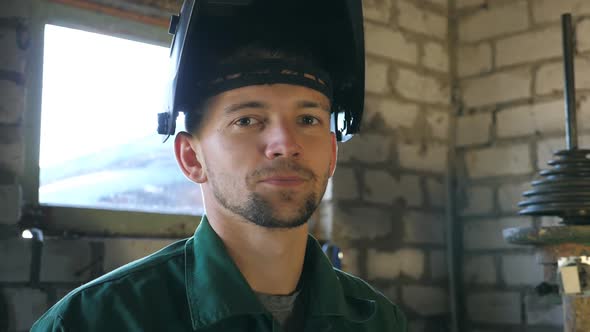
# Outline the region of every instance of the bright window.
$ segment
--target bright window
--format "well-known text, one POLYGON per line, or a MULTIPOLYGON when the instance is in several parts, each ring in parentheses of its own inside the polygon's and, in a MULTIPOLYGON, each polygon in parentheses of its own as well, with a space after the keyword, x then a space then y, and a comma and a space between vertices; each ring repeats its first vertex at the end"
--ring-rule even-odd
MULTIPOLYGON (((168 66, 169 48, 53 25, 46 25, 44 46, 40 165, 39 203, 49 205, 163 213, 199 215, 203 213, 200 187, 184 178, 175 161, 171 139, 162 144, 163 137, 156 133, 157 113, 162 112, 168 66)), ((177 128, 183 128, 181 116, 177 128)))

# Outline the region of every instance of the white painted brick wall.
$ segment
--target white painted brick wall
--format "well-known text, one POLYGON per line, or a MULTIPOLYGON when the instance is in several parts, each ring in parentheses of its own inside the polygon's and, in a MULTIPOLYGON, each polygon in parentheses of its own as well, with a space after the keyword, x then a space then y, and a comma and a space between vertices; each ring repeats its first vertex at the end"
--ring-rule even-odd
POLYGON ((332 186, 333 198, 339 200, 341 199, 346 200, 351 200, 358 199, 360 195, 358 188, 358 183, 353 169, 341 167, 337 167, 335 173, 333 177, 333 184, 332 186))
POLYGON ((577 44, 576 44, 578 52, 585 52, 590 51, 590 38, 587 37, 590 36, 590 19, 583 19, 576 25, 577 44))
POLYGON ((461 210, 461 215, 465 216, 482 215, 486 214, 491 212, 493 208, 493 192, 492 188, 483 186, 471 186, 466 189, 465 198, 465 206, 461 210))
POLYGON ((445 184, 441 180, 429 178, 426 182, 427 191, 429 196, 431 205, 435 207, 440 208, 444 207, 446 203, 446 189, 445 184))
POLYGON ((88 270, 78 276, 76 273, 86 267, 91 263, 91 255, 89 242, 81 240, 45 240, 41 264, 41 272, 40 277, 42 282, 67 282, 86 281, 89 279, 88 270))
MULTIPOLYGON (((541 66, 535 75, 536 83, 535 93, 538 95, 542 95, 554 93, 562 97, 563 86, 564 88, 563 78, 564 74, 563 65, 561 62, 556 62, 550 63, 541 66)), ((575 68, 575 82, 576 89, 590 89, 590 75, 587 74, 590 72, 590 59, 583 57, 576 57, 574 62, 575 68)))
POLYGON ((402 286, 401 288, 403 303, 412 310, 423 316, 427 316, 440 315, 449 312, 448 298, 448 294, 445 289, 437 287, 414 285, 410 285, 406 286, 402 286))
POLYGON ((391 15, 391 11, 392 5, 391 0, 366 0, 362 1, 363 9, 363 14, 365 19, 371 20, 382 23, 388 23, 390 19, 391 15))
POLYGON ((527 285, 536 286, 544 280, 544 269, 542 265, 536 261, 535 255, 504 255, 502 258, 502 276, 507 285, 527 285))
POLYGON ((515 144, 510 146, 496 147, 470 150, 465 153, 465 160, 469 176, 474 179, 486 177, 497 176, 514 175, 529 174, 533 170, 530 158, 529 148, 529 144, 515 144))
POLYGON ((15 224, 19 221, 21 216, 22 198, 22 191, 20 185, 0 185, 0 224, 15 224))
POLYGON ((369 163, 381 162, 390 159, 393 153, 392 138, 390 137, 371 134, 367 132, 359 134, 349 141, 344 143, 339 143, 339 159, 342 161, 356 160, 369 163))
POLYGON ((159 250, 176 241, 177 240, 161 240, 123 239, 106 239, 104 242, 105 251, 104 260, 104 269, 106 273, 131 262, 149 255, 159 250))
POLYGON ((439 110, 429 110, 426 115, 426 120, 433 138, 444 140, 448 139, 449 131, 449 126, 450 116, 447 111, 439 110))
POLYGON ((471 321, 486 323, 494 323, 519 324, 521 321, 521 303, 520 294, 516 292, 486 291, 484 292, 472 293, 467 295, 467 305, 468 317, 471 321))
POLYGON ((448 6, 448 0, 426 0, 429 2, 435 5, 446 9, 448 6))
POLYGON ((430 258, 431 278, 434 280, 444 279, 448 277, 448 270, 449 268, 447 262, 446 256, 446 252, 442 250, 434 250, 430 252, 430 258))
POLYGON ((375 203, 390 204, 400 199, 406 202, 410 206, 417 206, 422 204, 423 200, 421 188, 418 177, 411 175, 403 175, 395 178, 387 172, 381 171, 366 171, 365 176, 365 180, 364 197, 367 201, 375 203))
POLYGON ((463 276, 465 284, 495 284, 497 280, 496 275, 496 269, 494 264, 494 260, 493 256, 489 255, 473 255, 464 257, 463 266, 463 276))
POLYGON ((517 184, 509 183, 501 185, 498 190, 498 199, 501 210, 505 212, 516 212, 521 209, 518 206, 518 202, 525 200, 522 194, 526 191, 531 190, 531 184, 532 183, 528 182, 517 184))
POLYGON ((457 146, 464 146, 488 143, 491 137, 492 114, 488 112, 486 113, 481 113, 463 116, 457 118, 456 142, 457 146))
POLYGON ((553 0, 531 0, 533 19, 536 23, 543 23, 553 21, 559 21, 562 13, 570 12, 575 15, 590 14, 590 3, 586 0, 561 0, 557 1, 553 0))
POLYGON ((398 22, 400 26, 414 32, 425 34, 429 36, 435 37, 443 40, 447 38, 447 18, 429 11, 423 8, 417 7, 415 1, 398 0, 398 9, 399 13, 398 22))
POLYGON ((3 168, 12 173, 16 175, 22 175, 24 168, 24 147, 22 141, 17 141, 19 142, 8 144, 4 144, 0 143, 0 156, 3 156, 0 160, 0 168, 3 168))
POLYGON ((564 124, 565 120, 564 103, 561 99, 556 101, 538 103, 505 109, 497 113, 497 135, 500 137, 513 137, 533 135, 539 134, 544 135, 550 133, 557 133, 564 132, 564 124))
POLYGON ((496 45, 496 64, 498 67, 535 61, 545 59, 560 57, 562 53, 561 48, 561 26, 552 26, 539 30, 531 31, 499 40, 496 45))
MULTIPOLYGON (((408 332, 422 332, 426 331, 426 321, 422 319, 412 319, 414 320, 409 320, 407 324, 408 324, 408 332)), ((396 303, 398 302, 393 302, 396 303)))
POLYGON ((39 290, 27 288, 4 288, 6 289, 0 290, 3 294, 7 301, 9 317, 8 326, 8 331, 28 331, 32 325, 47 309, 47 295, 39 290))
POLYGON ((414 170, 428 171, 438 173, 444 173, 447 167, 447 160, 448 146, 440 144, 431 144, 427 146, 424 146, 416 144, 408 144, 400 143, 398 146, 398 152, 400 165, 402 168, 414 170))
POLYGON ((434 70, 444 73, 449 73, 449 53, 443 44, 436 42, 429 41, 424 44, 424 52, 422 56, 422 64, 427 67, 434 70))
POLYGON ((415 249, 403 249, 393 252, 378 251, 374 249, 369 249, 367 255, 367 264, 368 280, 382 279, 395 279, 402 275, 415 279, 420 279, 424 272, 424 254, 422 251, 415 249))
POLYGON ((492 48, 490 43, 480 43, 475 45, 467 45, 459 46, 457 52, 457 69, 459 77, 463 77, 473 75, 485 73, 491 71, 492 67, 492 48))
MULTIPOLYGON (((314 236, 319 239, 330 239, 331 235, 333 232, 333 217, 334 203, 330 201, 326 201, 325 194, 324 198, 319 207, 319 212, 315 212, 317 216, 312 216, 309 227, 314 236)), ((331 191, 330 181, 327 188, 326 192, 331 191)))
POLYGON ((366 22, 365 27, 365 41, 366 53, 381 56, 391 59, 413 64, 417 64, 417 47, 416 43, 411 41, 399 31, 394 31, 386 27, 366 22))
POLYGON ((0 69, 5 70, 14 71, 20 73, 24 73, 25 66, 26 52, 20 49, 17 44, 17 37, 16 30, 11 28, 9 29, 0 28, 0 49, 4 50, 0 54, 0 69))
POLYGON ((521 246, 510 244, 504 240, 502 233, 503 229, 518 227, 532 227, 532 220, 528 217, 513 217, 482 221, 472 221, 464 223, 464 245, 467 250, 482 250, 495 249, 518 248, 524 248, 521 246))
POLYGON ((470 42, 481 40, 506 34, 526 30, 529 25, 528 11, 526 1, 517 0, 500 7, 492 7, 488 9, 481 9, 470 16, 461 19, 459 23, 459 40, 470 42))
POLYGON ((403 242, 410 244, 438 244, 442 245, 446 242, 445 233, 445 216, 441 214, 430 214, 415 212, 407 212, 403 217, 403 230, 404 228, 403 242))
POLYGON ((562 327, 564 323, 564 318, 563 307, 560 303, 556 303, 555 298, 558 295, 552 296, 540 296, 533 293, 526 293, 525 298, 526 320, 528 324, 535 325, 550 325, 560 327, 562 327))
POLYGON ((400 68, 398 72, 397 79, 395 83, 395 89, 401 95, 409 99, 419 102, 435 103, 447 105, 450 103, 450 93, 448 84, 444 84, 439 80, 433 76, 425 75, 406 69, 400 68))
POLYGON ((458 9, 463 9, 467 7, 474 7, 481 6, 485 4, 486 4, 486 0, 456 0, 456 5, 458 9))
POLYGON ((495 104, 501 102, 505 102, 531 97, 531 87, 532 75, 528 70, 518 69, 508 71, 496 72, 492 74, 480 77, 465 80, 461 82, 463 94, 463 100, 466 107, 474 107, 495 104))
POLYGON ((388 79, 389 65, 381 61, 377 61, 367 57, 366 62, 365 87, 365 91, 369 92, 381 94, 386 93, 389 91, 388 79))
POLYGON ((24 108, 24 88, 10 81, 0 80, 0 123, 9 124, 15 124, 21 119, 24 108))
POLYGON ((393 129, 406 128, 412 128, 419 112, 418 105, 415 103, 411 103, 403 102, 393 98, 371 98, 370 96, 366 98, 364 116, 364 121, 371 122, 375 116, 379 115, 386 126, 393 129))
POLYGON ((387 236, 391 233, 392 227, 392 217, 391 212, 380 209, 363 207, 336 207, 334 213, 334 234, 336 239, 353 239, 351 240, 366 239, 373 240, 379 237, 387 236))
POLYGON ((0 282, 28 282, 30 278, 31 250, 31 241, 27 241, 22 239, 12 239, 8 240, 4 240, 0 241, 0 282))
POLYGON ((577 117, 578 127, 580 129, 589 129, 590 127, 590 100, 589 98, 585 98, 581 100, 577 113, 577 117))

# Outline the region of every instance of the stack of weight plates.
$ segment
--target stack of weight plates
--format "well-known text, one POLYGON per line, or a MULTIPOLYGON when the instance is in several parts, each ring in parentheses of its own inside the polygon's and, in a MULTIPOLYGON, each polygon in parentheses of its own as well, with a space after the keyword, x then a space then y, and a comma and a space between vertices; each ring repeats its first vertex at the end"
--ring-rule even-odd
POLYGON ((547 163, 553 168, 539 172, 542 179, 532 182, 533 189, 522 194, 526 199, 518 204, 522 209, 519 213, 523 215, 546 216, 556 216, 561 217, 564 224, 577 225, 590 224, 590 161, 588 157, 590 150, 584 149, 575 149, 571 150, 562 150, 555 153, 555 159, 547 163))

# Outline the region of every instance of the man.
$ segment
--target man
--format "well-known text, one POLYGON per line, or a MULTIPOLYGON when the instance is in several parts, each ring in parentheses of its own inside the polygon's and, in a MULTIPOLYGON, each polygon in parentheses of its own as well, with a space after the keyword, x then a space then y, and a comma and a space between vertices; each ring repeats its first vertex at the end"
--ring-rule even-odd
POLYGON ((170 113, 161 116, 160 133, 174 133, 173 120, 180 109, 185 109, 187 131, 177 134, 174 144, 178 165, 187 178, 201 185, 206 213, 193 237, 173 244, 150 256, 127 265, 73 291, 46 313, 33 327, 35 331, 406 331, 406 322, 402 313, 382 295, 360 279, 333 268, 314 238, 309 235, 307 221, 318 206, 336 166, 337 140, 357 130, 361 114, 350 111, 350 106, 359 103, 358 95, 364 81, 353 74, 363 73, 364 58, 342 46, 323 53, 321 32, 330 28, 342 31, 343 27, 329 21, 318 25, 314 23, 326 18, 327 13, 347 15, 347 9, 356 15, 356 34, 332 38, 346 46, 349 40, 362 41, 362 17, 359 1, 326 1, 322 4, 299 0, 290 5, 262 0, 231 5, 188 1, 183 8, 172 50, 176 70, 173 75, 170 113), (338 111, 343 109, 345 127, 336 127, 338 111), (290 12, 292 19, 279 15, 290 12), (356 70, 344 70, 348 64, 356 70))

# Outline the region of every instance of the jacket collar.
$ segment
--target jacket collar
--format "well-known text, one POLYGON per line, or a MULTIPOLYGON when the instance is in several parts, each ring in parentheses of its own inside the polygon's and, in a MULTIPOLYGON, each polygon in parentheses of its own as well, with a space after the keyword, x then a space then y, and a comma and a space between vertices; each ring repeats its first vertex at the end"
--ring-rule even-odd
MULTIPOLYGON (((262 315, 267 313, 241 273, 228 254, 222 241, 209 224, 208 219, 204 215, 194 235, 185 246, 185 265, 186 291, 193 327, 197 330, 233 316, 244 315, 262 315)), ((319 318, 327 316, 339 316, 355 322, 360 322, 368 319, 375 313, 375 302, 369 299, 347 296, 344 292, 340 281, 335 271, 316 240, 309 234, 303 271, 306 314, 306 318, 319 318)))

